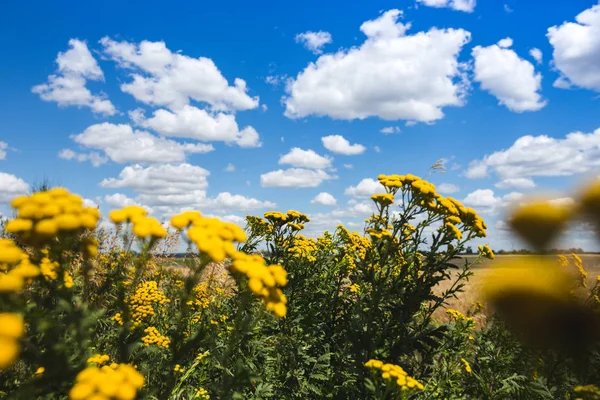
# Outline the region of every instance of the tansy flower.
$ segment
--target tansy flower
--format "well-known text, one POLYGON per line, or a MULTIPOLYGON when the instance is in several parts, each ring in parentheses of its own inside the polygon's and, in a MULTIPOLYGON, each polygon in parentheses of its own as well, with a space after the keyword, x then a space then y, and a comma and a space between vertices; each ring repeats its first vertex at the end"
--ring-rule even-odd
POLYGON ((566 207, 554 204, 548 201, 542 200, 535 201, 522 205, 515 210, 509 220, 510 226, 525 240, 537 249, 543 249, 558 235, 565 225, 569 217, 569 211, 566 207))
POLYGON ((20 347, 19 340, 23 335, 25 331, 25 327, 21 316, 13 313, 0 313, 0 370, 3 370, 11 366, 16 360, 20 352, 20 347))
POLYGON ((371 359, 365 363, 365 367, 382 372, 381 376, 385 381, 395 382, 400 390, 423 390, 424 386, 406 373, 400 366, 392 364, 385 364, 378 360, 371 359))
POLYGON ((472 369, 469 363, 466 359, 462 358, 461 357, 461 362, 463 363, 465 371, 470 374, 472 374, 472 369))
POLYGON ((80 372, 76 377, 76 381, 69 393, 69 400, 87 400, 106 399, 133 400, 136 398, 138 390, 144 385, 144 377, 130 365, 126 364, 117 364, 115 363, 110 366, 97 367, 93 366, 88 367, 80 372))

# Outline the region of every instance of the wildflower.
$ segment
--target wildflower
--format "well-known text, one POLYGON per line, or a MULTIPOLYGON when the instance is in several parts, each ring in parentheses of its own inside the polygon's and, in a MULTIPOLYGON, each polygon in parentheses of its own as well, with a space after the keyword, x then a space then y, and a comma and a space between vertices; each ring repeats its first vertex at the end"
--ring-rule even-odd
POLYGON ((558 348, 566 352, 579 351, 595 342, 600 334, 600 320, 588 307, 579 302, 571 296, 572 283, 570 275, 555 262, 542 258, 530 256, 503 262, 495 266, 484 279, 481 292, 493 310, 507 322, 509 326, 531 344, 544 347, 558 348), (574 324, 580 328, 573 329, 574 324))
POLYGON ((394 195, 390 193, 386 193, 384 194, 376 194, 371 196, 371 199, 377 204, 382 207, 385 207, 389 205, 394 203, 394 195))
POLYGON ((462 233, 454 224, 447 222, 444 225, 444 226, 452 237, 458 240, 460 240, 462 237, 462 233))
POLYGON ((372 359, 363 364, 368 368, 381 371, 383 379, 388 381, 395 382, 400 390, 423 390, 424 386, 406 373, 400 366, 392 364, 385 364, 381 361, 372 359))
POLYGON ((37 376, 41 375, 45 372, 45 368, 42 366, 40 367, 35 371, 34 375, 38 375, 37 376))
POLYGON ((210 400, 210 395, 209 395, 207 390, 203 388, 198 388, 200 389, 195 389, 194 399, 195 398, 202 400, 210 400))
POLYGON ((99 366, 101 366, 105 364, 110 360, 110 356, 105 354, 104 355, 100 354, 95 354, 87 359, 87 364, 95 364, 99 366))
POLYGON ((142 339, 146 347, 150 346, 152 343, 165 348, 168 348, 171 341, 168 337, 161 335, 159 331, 154 327, 149 327, 144 330, 146 334, 142 339))
POLYGON ((131 317, 134 326, 140 325, 145 318, 155 315, 154 304, 163 304, 171 302, 164 294, 163 292, 158 289, 158 285, 156 281, 147 281, 140 284, 132 295, 128 297, 127 302, 131 311, 131 317))
POLYGON ((571 256, 578 271, 580 276, 581 282, 582 287, 587 287, 587 281, 588 273, 583 267, 582 259, 576 254, 572 254, 571 256))
POLYGON ((478 246, 479 253, 481 257, 484 257, 494 261, 495 257, 495 256, 493 252, 489 246, 488 245, 484 245, 482 246, 478 246))
POLYGON ((197 211, 187 211, 177 215, 173 216, 170 222, 173 227, 180 230, 186 228, 190 225, 195 221, 199 220, 201 217, 201 213, 197 211))
POLYGON ((567 267, 569 264, 569 262, 566 256, 562 255, 558 255, 558 263, 563 267, 567 267))
POLYGON ((568 209, 563 206, 555 205, 547 201, 536 201, 520 206, 513 214, 509 221, 512 228, 530 244, 538 249, 542 249, 552 241, 563 228, 566 223, 569 216, 568 209))
POLYGON ((263 217, 275 225, 278 226, 284 225, 287 221, 288 219, 288 215, 280 212, 273 211, 271 212, 266 212, 263 217))
POLYGON ((466 359, 462 358, 461 357, 461 361, 464 365, 464 368, 467 373, 472 374, 472 369, 469 363, 466 359))
POLYGON ((353 284, 349 286, 349 291, 352 293, 360 293, 360 285, 356 283, 353 284))
POLYGON ((25 329, 22 317, 20 315, 12 313, 0 313, 0 370, 10 367, 16 360, 20 352, 20 348, 19 339, 23 336, 25 329))
POLYGON ((183 373, 184 372, 184 368, 180 367, 182 366, 178 364, 176 364, 174 368, 174 371, 179 373, 183 373))
POLYGON ((232 271, 244 274, 248 277, 248 286, 252 292, 260 297, 265 301, 267 310, 272 311, 279 317, 284 317, 287 313, 287 299, 279 287, 284 287, 287 283, 287 272, 280 265, 265 265, 264 259, 259 255, 250 255, 240 252, 234 254, 233 261, 230 267, 232 271))
POLYGON ((117 364, 115 363, 110 366, 96 367, 98 366, 90 366, 83 370, 77 375, 75 385, 70 389, 69 396, 69 400, 84 400, 107 399, 131 400, 135 399, 138 391, 144 384, 144 377, 129 364, 117 364))
POLYGON ((242 242, 246 240, 246 236, 243 230, 238 226, 232 223, 223 222, 216 218, 200 217, 192 221, 192 226, 188 229, 187 234, 189 238, 198 248, 203 253, 215 262, 222 262, 228 256, 232 257, 236 250, 233 242, 242 242))

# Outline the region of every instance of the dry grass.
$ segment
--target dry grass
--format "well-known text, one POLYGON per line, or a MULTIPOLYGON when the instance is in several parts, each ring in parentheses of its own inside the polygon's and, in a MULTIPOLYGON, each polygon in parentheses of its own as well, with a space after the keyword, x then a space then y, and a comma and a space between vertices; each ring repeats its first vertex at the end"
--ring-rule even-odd
MULTIPOLYGON (((473 268, 474 274, 464 288, 464 292, 458 294, 456 299, 450 299, 446 308, 450 308, 465 312, 470 308, 472 303, 480 300, 479 295, 483 277, 485 276, 486 272, 493 268, 495 263, 499 261, 505 261, 510 258, 523 257, 519 255, 497 255, 495 260, 487 260, 483 263, 473 268)), ((600 255, 594 254, 581 254, 580 256, 583 262, 583 267, 588 273, 588 286, 593 286, 597 278, 600 274, 600 255)), ((438 285, 436 292, 440 293, 450 287, 452 283, 451 281, 446 281, 438 285)), ((444 321, 448 320, 446 315, 444 309, 438 309, 434 315, 438 319, 444 321)), ((475 320, 479 324, 485 322, 485 316, 481 315, 475 320)), ((463 256, 468 260, 474 260, 476 256, 463 256)), ((458 265, 464 263, 464 260, 457 260, 458 265)), ((572 263, 569 267, 575 272, 575 268, 572 263)), ((544 256, 555 258, 556 256, 553 255, 549 256, 544 256)))

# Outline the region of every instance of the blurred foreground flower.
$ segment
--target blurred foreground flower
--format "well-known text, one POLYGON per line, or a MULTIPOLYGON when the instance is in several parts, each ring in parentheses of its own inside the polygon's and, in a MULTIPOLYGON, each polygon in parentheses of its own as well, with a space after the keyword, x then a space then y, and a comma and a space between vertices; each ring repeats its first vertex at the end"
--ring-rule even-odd
POLYGON ((496 312, 527 344, 545 349, 554 349, 563 351, 575 356, 581 354, 593 344, 600 339, 600 317, 570 293, 573 286, 572 276, 560 266, 558 262, 535 256, 513 258, 509 261, 499 261, 485 278, 482 287, 482 294, 492 310, 496 312))

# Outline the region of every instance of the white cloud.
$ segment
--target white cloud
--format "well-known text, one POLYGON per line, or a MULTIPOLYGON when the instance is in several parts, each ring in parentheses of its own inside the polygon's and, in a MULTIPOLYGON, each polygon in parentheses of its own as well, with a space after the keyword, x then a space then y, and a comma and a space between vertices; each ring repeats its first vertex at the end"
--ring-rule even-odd
POLYGON ((489 189, 478 189, 468 194, 463 200, 463 203, 468 206, 474 208, 478 212, 484 214, 495 214, 499 211, 516 203, 524 197, 522 193, 516 192, 512 192, 501 197, 496 196, 493 190, 489 189))
POLYGON ((559 26, 553 26, 548 29, 547 36, 553 48, 553 64, 562 75, 555 81, 554 86, 562 88, 575 86, 600 92, 600 3, 578 14, 575 18, 576 22, 565 22, 559 26))
POLYGON ((460 11, 471 13, 474 9, 476 5, 476 0, 417 0, 417 2, 422 4, 426 6, 438 8, 450 8, 455 10, 460 11))
POLYGON ((512 39, 506 38, 493 45, 487 47, 477 46, 471 51, 474 58, 474 80, 480 83, 482 89, 488 91, 499 100, 499 104, 504 105, 510 110, 516 112, 535 111, 544 107, 547 103, 538 92, 541 88, 541 74, 535 72, 534 66, 529 62, 519 57, 514 50, 509 49, 512 44, 512 39))
POLYGON ((307 31, 296 35, 295 39, 297 43, 302 43, 305 48, 309 50, 315 54, 322 54, 322 48, 327 44, 332 43, 332 37, 330 33, 322 31, 315 32, 311 31, 307 31))
POLYGON ((155 110, 151 118, 146 118, 142 110, 138 109, 130 113, 130 117, 136 124, 153 130, 164 136, 195 139, 202 141, 223 141, 227 143, 234 143, 241 147, 261 147, 259 136, 254 127, 248 126, 240 130, 234 115, 220 112, 211 112, 189 105, 185 105, 179 110, 172 112, 165 109, 155 110))
POLYGON ((321 156, 311 149, 305 150, 295 147, 290 150, 290 152, 282 156, 279 160, 280 165, 288 164, 295 167, 314 169, 325 169, 331 167, 332 159, 328 157, 321 156))
POLYGON ((374 194, 383 193, 385 188, 377 181, 371 178, 365 178, 360 181, 358 185, 348 187, 344 192, 344 194, 350 196, 358 198, 368 198, 374 194))
POLYGON ((41 99, 45 101, 53 101, 62 107, 70 106, 89 107, 95 113, 109 116, 117 113, 113 104, 103 94, 94 95, 85 87, 87 80, 104 81, 103 72, 89 50, 85 42, 72 38, 69 42, 70 49, 63 53, 59 51, 56 61, 58 69, 56 74, 48 76, 48 82, 33 87, 32 92, 40 95, 41 99))
POLYGON ((348 155, 355 155, 362 154, 366 149, 366 147, 360 144, 350 144, 350 142, 341 135, 330 135, 321 138, 324 147, 332 152, 339 154, 348 155))
POLYGON ((486 156, 481 160, 472 161, 465 175, 470 178, 486 177, 491 170, 502 179, 539 176, 567 176, 592 171, 600 167, 600 128, 591 133, 576 132, 570 133, 563 139, 552 138, 545 135, 535 136, 528 135, 517 139, 511 147, 506 150, 498 151, 486 156))
POLYGON ((4 160, 6 157, 7 153, 6 151, 8 147, 8 144, 5 142, 0 141, 0 160, 4 160))
POLYGON ((99 153, 95 152, 85 153, 79 153, 74 151, 70 149, 64 149, 59 152, 58 157, 62 159, 69 160, 75 160, 81 162, 89 161, 94 167, 98 167, 108 161, 108 158, 103 156, 99 153))
POLYGON ((104 202, 113 208, 122 208, 126 206, 135 205, 141 206, 147 209, 150 214, 153 210, 149 207, 139 203, 135 200, 123 194, 119 193, 116 193, 111 195, 106 195, 104 198, 104 202))
POLYGON ((505 12, 510 13, 514 12, 513 11, 513 10, 509 5, 505 4, 503 6, 505 12))
POLYGON ((286 81, 288 77, 287 74, 280 74, 278 75, 270 75, 265 78, 266 83, 274 86, 278 86, 286 81))
POLYGON ((470 33, 461 29, 441 29, 433 28, 426 32, 419 32, 412 35, 405 35, 412 25, 396 22, 402 13, 395 9, 386 12, 377 18, 363 23, 359 29, 368 37, 361 46, 320 56, 316 62, 310 64, 293 79, 289 81, 286 88, 287 96, 283 99, 286 106, 285 116, 292 118, 301 118, 309 115, 328 116, 335 119, 363 119, 375 116, 388 120, 407 119, 428 122, 443 118, 442 106, 461 106, 468 86, 465 76, 466 65, 458 63, 457 58, 462 48, 470 39, 470 33))
POLYGON ((539 64, 541 64, 543 61, 543 54, 541 50, 537 48, 531 48, 529 52, 530 56, 539 64))
POLYGON ((234 86, 230 86, 213 61, 209 58, 204 57, 194 58, 168 49, 164 42, 143 41, 138 44, 124 41, 116 42, 105 36, 100 41, 105 53, 115 61, 123 68, 134 71, 131 74, 132 80, 121 85, 121 90, 134 96, 138 101, 155 106, 164 106, 174 110, 180 109, 192 100, 209 104, 215 110, 221 111, 230 110, 245 110, 257 108, 259 104, 259 97, 250 97, 247 93, 246 82, 238 77, 234 81, 234 86))
POLYGON ((223 192, 214 197, 208 197, 206 190, 208 186, 207 177, 211 174, 206 169, 188 164, 170 165, 166 164, 146 167, 137 164, 132 166, 128 166, 123 169, 117 178, 106 178, 100 183, 100 187, 118 189, 131 189, 138 195, 133 200, 138 204, 144 204, 151 207, 158 212, 169 214, 185 209, 196 209, 202 211, 206 209, 216 211, 237 210, 244 211, 257 208, 274 207, 274 203, 267 201, 263 201, 227 192, 223 192))
POLYGON ((382 152, 381 151, 380 147, 379 146, 375 146, 373 147, 374 151, 376 151, 378 153, 382 152))
POLYGON ((505 189, 509 188, 524 189, 529 189, 537 187, 535 183, 531 178, 509 178, 501 181, 494 185, 498 188, 505 189))
POLYGON ((23 180, 11 174, 0 172, 0 203, 8 203, 15 197, 19 195, 26 194, 29 190, 29 185, 23 180))
POLYGON ((323 170, 313 170, 301 168, 288 168, 290 169, 272 171, 261 175, 260 180, 262 187, 294 187, 299 188, 316 187, 326 180, 336 179, 337 177, 330 175, 323 170))
POLYGON ((232 164, 230 163, 226 166, 225 171, 228 172, 232 172, 236 170, 235 166, 232 164))
POLYGON ((458 192, 460 189, 457 185, 446 183, 441 183, 437 188, 438 192, 444 194, 449 194, 458 192))
POLYGON ((353 165, 351 164, 343 164, 343 167, 347 169, 353 169, 353 165))
POLYGON ((317 204, 330 206, 338 204, 337 203, 337 201, 334 196, 329 193, 325 192, 322 192, 315 196, 315 198, 310 202, 313 204, 317 204))
MULTIPOLYGON (((171 140, 157 137, 145 131, 133 130, 128 124, 120 124, 102 123, 93 125, 87 128, 80 134, 71 137, 75 142, 89 148, 101 150, 113 161, 119 163, 133 162, 138 163, 159 163, 180 162, 185 160, 188 153, 205 153, 215 149, 210 144, 184 144, 171 140)), ((68 149, 66 154, 63 154, 63 158, 77 158, 68 149)))
POLYGON ((380 132, 384 134, 389 134, 400 133, 401 131, 401 129, 397 126, 389 126, 381 129, 380 132))

